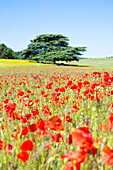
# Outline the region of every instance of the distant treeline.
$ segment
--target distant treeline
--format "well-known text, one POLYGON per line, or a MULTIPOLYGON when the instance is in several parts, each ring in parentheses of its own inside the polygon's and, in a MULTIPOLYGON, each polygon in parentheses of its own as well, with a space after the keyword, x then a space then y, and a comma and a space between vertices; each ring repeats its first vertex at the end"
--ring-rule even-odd
POLYGON ((111 57, 105 57, 108 58, 113 58, 113 56, 109 56, 111 57))
POLYGON ((1 44, 0 47, 0 58, 9 59, 21 59, 34 60, 37 62, 54 63, 54 64, 58 61, 64 61, 68 62, 76 60, 78 62, 81 57, 82 53, 85 52, 87 47, 75 47, 69 46, 69 41, 68 37, 64 36, 61 34, 43 34, 38 36, 34 39, 30 41, 32 42, 28 45, 28 47, 22 51, 15 52, 10 48, 8 48, 5 44, 1 44))
POLYGON ((17 55, 15 53, 12 49, 7 47, 6 45, 2 43, 1 45, 0 43, 0 59, 17 59, 17 55))
POLYGON ((19 52, 14 52, 17 57, 17 59, 22 59, 22 52, 24 51, 17 51, 19 52))

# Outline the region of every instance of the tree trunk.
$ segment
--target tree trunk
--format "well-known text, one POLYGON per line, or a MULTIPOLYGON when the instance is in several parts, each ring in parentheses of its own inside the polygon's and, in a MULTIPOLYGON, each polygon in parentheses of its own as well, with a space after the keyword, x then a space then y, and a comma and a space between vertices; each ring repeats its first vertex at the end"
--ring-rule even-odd
POLYGON ((54 59, 53 58, 53 63, 56 64, 56 60, 54 59))

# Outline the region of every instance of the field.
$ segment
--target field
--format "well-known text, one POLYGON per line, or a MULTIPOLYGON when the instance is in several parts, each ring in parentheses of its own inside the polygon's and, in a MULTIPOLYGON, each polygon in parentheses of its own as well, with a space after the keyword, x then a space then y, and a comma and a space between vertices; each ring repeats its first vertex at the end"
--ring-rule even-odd
POLYGON ((38 170, 44 169, 45 170, 92 170, 112 170, 113 166, 113 66, 113 59, 83 59, 78 62, 66 63, 66 65, 53 65, 32 63, 28 61, 16 60, 0 60, 0 159, 0 169, 7 170, 27 170, 25 169, 33 170, 37 169, 38 170))
MULTIPOLYGON (((64 62, 63 63, 68 66, 68 65, 74 67, 84 67, 85 69, 87 68, 91 69, 89 68, 100 69, 113 69, 113 58, 97 58, 95 59, 83 59, 79 60, 79 63, 78 61, 70 62, 64 62)), ((49 65, 39 63, 31 62, 28 60, 14 60, 0 59, 0 68, 14 67, 31 66, 43 66, 47 65, 45 66, 51 66, 49 65)), ((63 62, 61 62, 56 62, 60 64, 61 63, 63 62)), ((52 64, 51 65, 52 67, 52 64)))

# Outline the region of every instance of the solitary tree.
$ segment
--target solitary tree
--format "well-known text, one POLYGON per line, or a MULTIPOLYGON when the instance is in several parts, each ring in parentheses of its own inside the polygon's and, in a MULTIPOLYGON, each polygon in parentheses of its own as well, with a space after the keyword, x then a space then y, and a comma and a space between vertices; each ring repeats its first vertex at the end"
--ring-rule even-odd
POLYGON ((17 58, 14 52, 11 48, 9 48, 4 44, 2 44, 4 43, 0 44, 0 59, 16 59, 17 58))
POLYGON ((86 51, 86 47, 74 47, 68 46, 69 42, 68 44, 69 39, 66 37, 60 34, 43 34, 38 36, 33 40, 31 40, 31 42, 28 46, 28 48, 24 50, 22 54, 24 60, 25 59, 29 59, 36 60, 38 62, 44 61, 42 62, 49 61, 53 61, 51 62, 56 63, 56 61, 69 61, 78 60, 78 56, 83 55, 79 52, 83 52, 86 51))

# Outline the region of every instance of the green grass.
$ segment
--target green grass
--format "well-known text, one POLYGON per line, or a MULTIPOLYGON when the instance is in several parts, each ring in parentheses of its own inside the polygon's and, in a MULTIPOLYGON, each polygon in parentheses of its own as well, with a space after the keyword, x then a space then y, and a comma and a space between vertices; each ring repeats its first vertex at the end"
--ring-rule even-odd
POLYGON ((80 66, 83 65, 84 66, 88 66, 94 68, 109 69, 113 69, 113 58, 98 58, 94 59, 82 59, 78 61, 80 62, 75 61, 70 63, 72 64, 76 64, 80 66))
MULTIPOLYGON (((57 64, 61 65, 59 64, 64 63, 64 65, 77 67, 84 68, 89 68, 93 69, 91 68, 98 69, 113 69, 113 58, 97 58, 95 59, 80 59, 79 62, 77 61, 68 62, 62 61, 57 62, 57 64)), ((54 66, 58 66, 56 65, 50 64, 34 63, 33 64, 27 61, 23 60, 12 60, 12 62, 11 64, 11 60, 4 60, 4 63, 1 59, 0 61, 0 68, 4 68, 17 67, 23 66, 26 67, 31 66, 29 67, 34 66, 50 66, 48 67, 54 66)))

